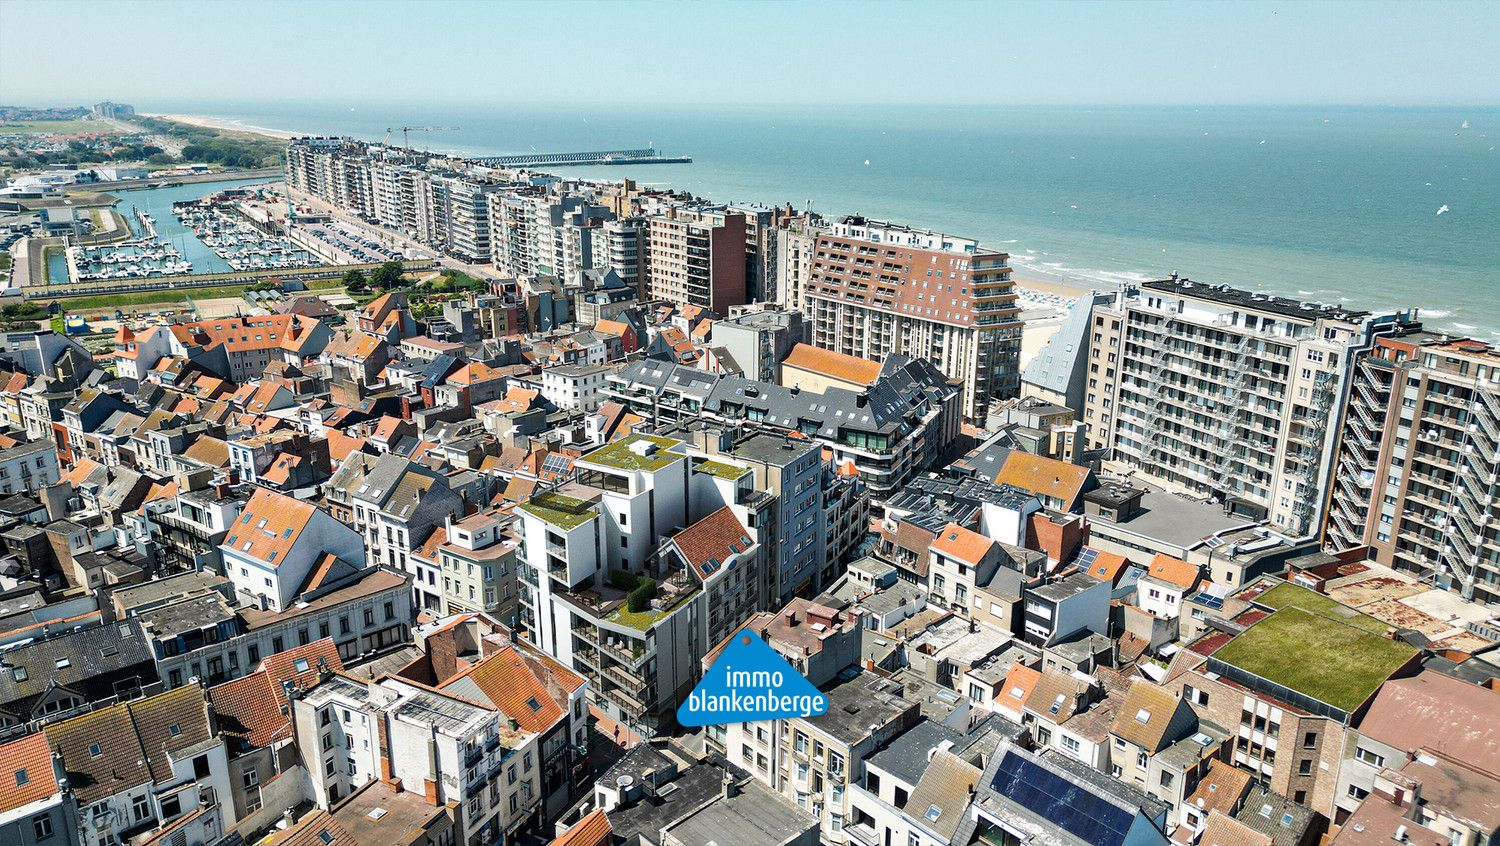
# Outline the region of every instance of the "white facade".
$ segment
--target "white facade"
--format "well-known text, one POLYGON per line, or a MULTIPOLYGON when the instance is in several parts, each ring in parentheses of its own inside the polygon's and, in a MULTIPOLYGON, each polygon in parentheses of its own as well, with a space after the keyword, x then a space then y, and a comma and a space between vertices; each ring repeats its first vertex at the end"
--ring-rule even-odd
POLYGON ((220 548, 224 561, 224 575, 229 578, 239 594, 255 600, 263 599, 268 610, 284 611, 303 585, 317 561, 327 552, 358 567, 365 561, 365 550, 359 534, 319 509, 304 504, 310 511, 300 530, 294 530, 289 548, 277 550, 276 560, 261 558, 245 549, 250 533, 266 531, 267 521, 256 508, 257 500, 268 494, 290 501, 290 497, 283 497, 263 490, 253 498, 240 518, 228 528, 229 534, 220 548))
POLYGON ((603 391, 609 371, 600 362, 587 365, 566 365, 542 369, 541 389, 543 397, 558 407, 565 410, 591 412, 596 411, 603 398, 603 391))
POLYGON ((23 443, 0 451, 0 495, 22 492, 30 493, 57 483, 60 475, 56 447, 52 442, 43 440, 23 443))
POLYGON ((1148 575, 1139 579, 1136 591, 1137 603, 1140 608, 1159 618, 1172 619, 1180 616, 1185 589, 1177 585, 1148 575))

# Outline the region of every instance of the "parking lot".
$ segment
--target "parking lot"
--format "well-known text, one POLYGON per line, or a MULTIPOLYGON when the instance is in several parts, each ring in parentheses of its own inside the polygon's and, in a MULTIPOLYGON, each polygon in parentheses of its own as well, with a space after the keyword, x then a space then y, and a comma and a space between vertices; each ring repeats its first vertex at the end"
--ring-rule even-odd
POLYGON ((320 254, 327 256, 340 263, 371 263, 398 260, 404 258, 400 252, 377 242, 336 222, 324 223, 298 223, 292 231, 298 240, 320 254))

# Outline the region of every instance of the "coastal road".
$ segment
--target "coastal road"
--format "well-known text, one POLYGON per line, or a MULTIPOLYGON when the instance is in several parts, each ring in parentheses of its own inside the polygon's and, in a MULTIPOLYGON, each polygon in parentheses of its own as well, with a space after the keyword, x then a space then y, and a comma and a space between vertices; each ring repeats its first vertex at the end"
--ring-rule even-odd
POLYGON ((151 132, 140 125, 117 119, 111 118, 104 120, 120 131, 129 134, 143 135, 148 139, 148 143, 161 148, 166 152, 175 157, 180 157, 182 150, 186 145, 182 141, 163 135, 151 132))

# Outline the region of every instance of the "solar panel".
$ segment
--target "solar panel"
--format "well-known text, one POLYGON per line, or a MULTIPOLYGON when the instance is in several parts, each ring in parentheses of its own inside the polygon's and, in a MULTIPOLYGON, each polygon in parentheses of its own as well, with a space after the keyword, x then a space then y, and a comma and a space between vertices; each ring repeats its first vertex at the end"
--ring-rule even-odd
POLYGON ((1224 604, 1224 598, 1207 592, 1201 592, 1194 596, 1193 601, 1197 603, 1216 610, 1222 609, 1224 604))
POLYGON ((1090 792, 1086 788, 1065 779, 1014 752, 1007 752, 991 785, 996 792, 1021 805, 1040 818, 1061 827, 1082 840, 1095 846, 1121 846, 1133 822, 1135 815, 1090 792))
POLYGON ((1085 547, 1078 557, 1078 565, 1079 569, 1086 572, 1091 568, 1097 557, 1097 550, 1090 547, 1085 547))

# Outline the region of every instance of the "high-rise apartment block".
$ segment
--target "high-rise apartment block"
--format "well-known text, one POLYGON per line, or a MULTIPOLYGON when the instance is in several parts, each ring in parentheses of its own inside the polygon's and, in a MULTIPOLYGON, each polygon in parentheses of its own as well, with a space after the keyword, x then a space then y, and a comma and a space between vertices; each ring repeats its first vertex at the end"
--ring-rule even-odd
POLYGON ((720 316, 727 315, 729 306, 744 304, 747 300, 744 215, 713 209, 674 208, 647 218, 643 267, 649 297, 700 306, 720 316))
POLYGON ((1096 315, 1094 345, 1104 358, 1090 357, 1090 378, 1116 379, 1112 391, 1089 390, 1085 421, 1104 428, 1114 461, 1148 479, 1188 494, 1218 498, 1233 512, 1268 521, 1279 530, 1296 536, 1313 532, 1331 479, 1332 446, 1340 412, 1338 399, 1352 369, 1354 354, 1397 323, 1399 317, 1307 303, 1175 278, 1142 284, 1139 293, 1096 315), (1096 370, 1115 370, 1118 376, 1096 375, 1096 370))
POLYGON ((1338 451, 1336 477, 1324 539, 1330 549, 1369 546, 1377 562, 1427 578, 1431 577, 1471 599, 1492 604, 1500 602, 1500 417, 1500 355, 1487 344, 1416 331, 1402 337, 1379 338, 1372 349, 1357 354, 1338 451))
POLYGON ((849 216, 814 238, 810 272, 802 289, 790 295, 811 321, 815 346, 876 361, 897 353, 930 361, 947 376, 964 382, 963 415, 970 419, 983 419, 991 396, 1013 396, 1018 391, 1021 326, 1007 254, 982 248, 977 241, 849 216))

